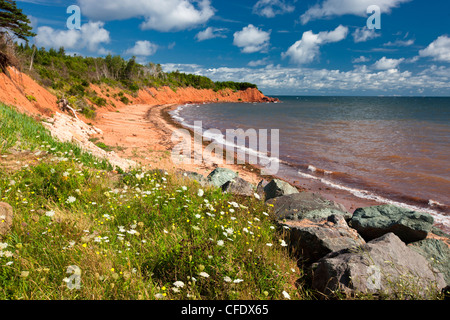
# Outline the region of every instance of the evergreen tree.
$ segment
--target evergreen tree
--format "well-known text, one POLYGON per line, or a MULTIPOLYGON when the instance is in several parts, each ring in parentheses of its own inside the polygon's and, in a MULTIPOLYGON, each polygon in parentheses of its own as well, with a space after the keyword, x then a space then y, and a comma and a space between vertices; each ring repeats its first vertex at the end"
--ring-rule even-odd
POLYGON ((36 35, 32 31, 32 27, 29 25, 30 21, 20 8, 17 8, 15 1, 9 0, 0 0, 0 35, 2 36, 8 31, 15 35, 18 38, 28 42, 27 37, 32 37, 36 35))

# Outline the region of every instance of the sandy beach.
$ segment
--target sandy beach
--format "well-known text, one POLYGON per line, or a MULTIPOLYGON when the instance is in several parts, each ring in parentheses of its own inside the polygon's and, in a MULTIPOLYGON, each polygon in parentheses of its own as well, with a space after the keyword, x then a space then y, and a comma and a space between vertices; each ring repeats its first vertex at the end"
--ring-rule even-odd
MULTIPOLYGON (((172 142, 172 135, 174 131, 183 127, 172 119, 168 112, 175 109, 180 104, 148 105, 147 104, 125 106, 117 111, 102 110, 98 113, 95 126, 102 130, 103 134, 98 136, 99 140, 109 146, 115 147, 115 151, 119 156, 133 160, 149 169, 156 168, 174 172, 178 170, 191 171, 207 175, 218 166, 228 168, 238 172, 240 177, 256 185, 262 179, 270 180, 272 177, 261 175, 259 169, 251 165, 230 165, 216 157, 206 157, 201 164, 177 164, 172 161, 171 153, 176 143, 172 142)), ((329 188, 319 182, 299 177, 296 181, 290 182, 300 189, 316 192, 331 200, 341 203, 351 212, 360 207, 380 204, 374 201, 356 197, 347 192, 329 188)), ((193 142, 193 133, 191 137, 193 142)), ((202 149, 205 150, 205 144, 202 149)))

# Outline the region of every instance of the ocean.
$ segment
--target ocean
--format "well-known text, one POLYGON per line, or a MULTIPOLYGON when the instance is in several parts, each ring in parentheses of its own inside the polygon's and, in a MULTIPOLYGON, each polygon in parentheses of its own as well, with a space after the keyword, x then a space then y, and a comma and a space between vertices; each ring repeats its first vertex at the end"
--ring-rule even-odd
MULTIPOLYGON (((431 213, 442 224, 450 228, 450 97, 344 97, 280 96, 280 103, 238 103, 198 104, 181 106, 171 114, 175 120, 191 128, 195 121, 202 121, 203 130, 218 129, 225 134, 226 129, 260 130, 267 129, 269 133, 268 150, 271 151, 270 131, 279 129, 279 151, 280 169, 277 176, 292 182, 300 178, 319 181, 328 187, 347 191, 356 196, 399 205, 431 213)), ((222 144, 225 140, 223 136, 215 135, 214 139, 222 144)))

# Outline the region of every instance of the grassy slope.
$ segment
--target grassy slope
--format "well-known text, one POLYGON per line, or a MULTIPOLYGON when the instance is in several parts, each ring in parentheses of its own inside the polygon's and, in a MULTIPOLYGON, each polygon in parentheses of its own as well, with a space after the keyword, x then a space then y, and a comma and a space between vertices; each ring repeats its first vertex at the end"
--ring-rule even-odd
POLYGON ((301 276, 294 260, 289 257, 287 249, 280 244, 280 237, 264 204, 254 199, 236 198, 213 189, 205 189, 203 195, 198 195, 199 185, 181 178, 154 172, 131 172, 122 176, 114 173, 109 165, 83 153, 75 146, 54 141, 42 125, 0 103, 0 200, 13 205, 15 216, 12 230, 0 244, 0 299, 155 299, 159 297, 166 299, 284 299, 283 290, 294 299, 310 298, 310 291, 296 287, 292 283, 301 276), (81 289, 71 291, 64 279, 72 283, 73 274, 67 272, 68 266, 77 266, 81 271, 81 289), (175 281, 182 281, 183 287, 175 287, 175 281))

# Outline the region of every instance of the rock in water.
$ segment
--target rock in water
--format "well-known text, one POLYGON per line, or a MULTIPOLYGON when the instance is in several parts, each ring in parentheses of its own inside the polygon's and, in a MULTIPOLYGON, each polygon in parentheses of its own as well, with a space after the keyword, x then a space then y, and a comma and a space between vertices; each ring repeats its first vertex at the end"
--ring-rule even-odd
POLYGON ((223 168, 216 168, 214 171, 209 174, 207 178, 210 183, 214 186, 218 187, 222 187, 224 184, 233 179, 237 177, 238 175, 237 173, 229 169, 223 168))
POLYGON ((443 274, 445 280, 447 285, 450 285, 450 249, 447 244, 443 241, 436 239, 426 239, 417 242, 411 243, 408 247, 414 250, 426 258, 429 263, 436 269, 443 274))
POLYGON ((408 247, 393 233, 389 233, 355 249, 346 249, 331 253, 318 261, 313 267, 313 276, 312 287, 328 295, 338 291, 348 294, 363 293, 380 294, 405 299, 409 297, 433 298, 446 286, 443 275, 435 272, 428 262, 424 257, 408 247))
POLYGON ((12 226, 13 220, 13 209, 8 203, 0 202, 0 237, 2 237, 6 235, 10 230, 12 226))
POLYGON ((250 183, 239 177, 237 177, 227 182, 222 186, 222 190, 225 192, 237 195, 244 196, 248 196, 250 197, 254 195, 254 186, 250 183))
POLYGON ((342 215, 346 219, 350 219, 351 216, 342 205, 324 198, 317 194, 309 192, 300 192, 271 199, 266 202, 273 205, 273 211, 278 220, 288 219, 293 220, 310 219, 308 220, 317 221, 326 220, 329 216, 336 215, 342 215))
POLYGON ((378 206, 357 209, 354 213, 349 225, 357 230, 366 241, 372 240, 390 232, 394 232, 404 243, 409 243, 425 239, 431 230, 434 220, 430 214, 401 208, 391 205, 382 205, 378 206))
POLYGON ((356 230, 350 228, 344 219, 341 215, 334 215, 320 222, 315 222, 305 219, 298 221, 288 221, 281 224, 282 227, 286 226, 289 227, 288 238, 289 245, 296 257, 309 264, 315 262, 326 255, 332 252, 348 248, 356 248, 366 243, 357 233, 356 230))
POLYGON ((265 197, 266 201, 271 199, 274 198, 286 195, 297 193, 299 193, 299 191, 294 187, 288 183, 284 181, 278 179, 274 179, 264 187, 265 197))

